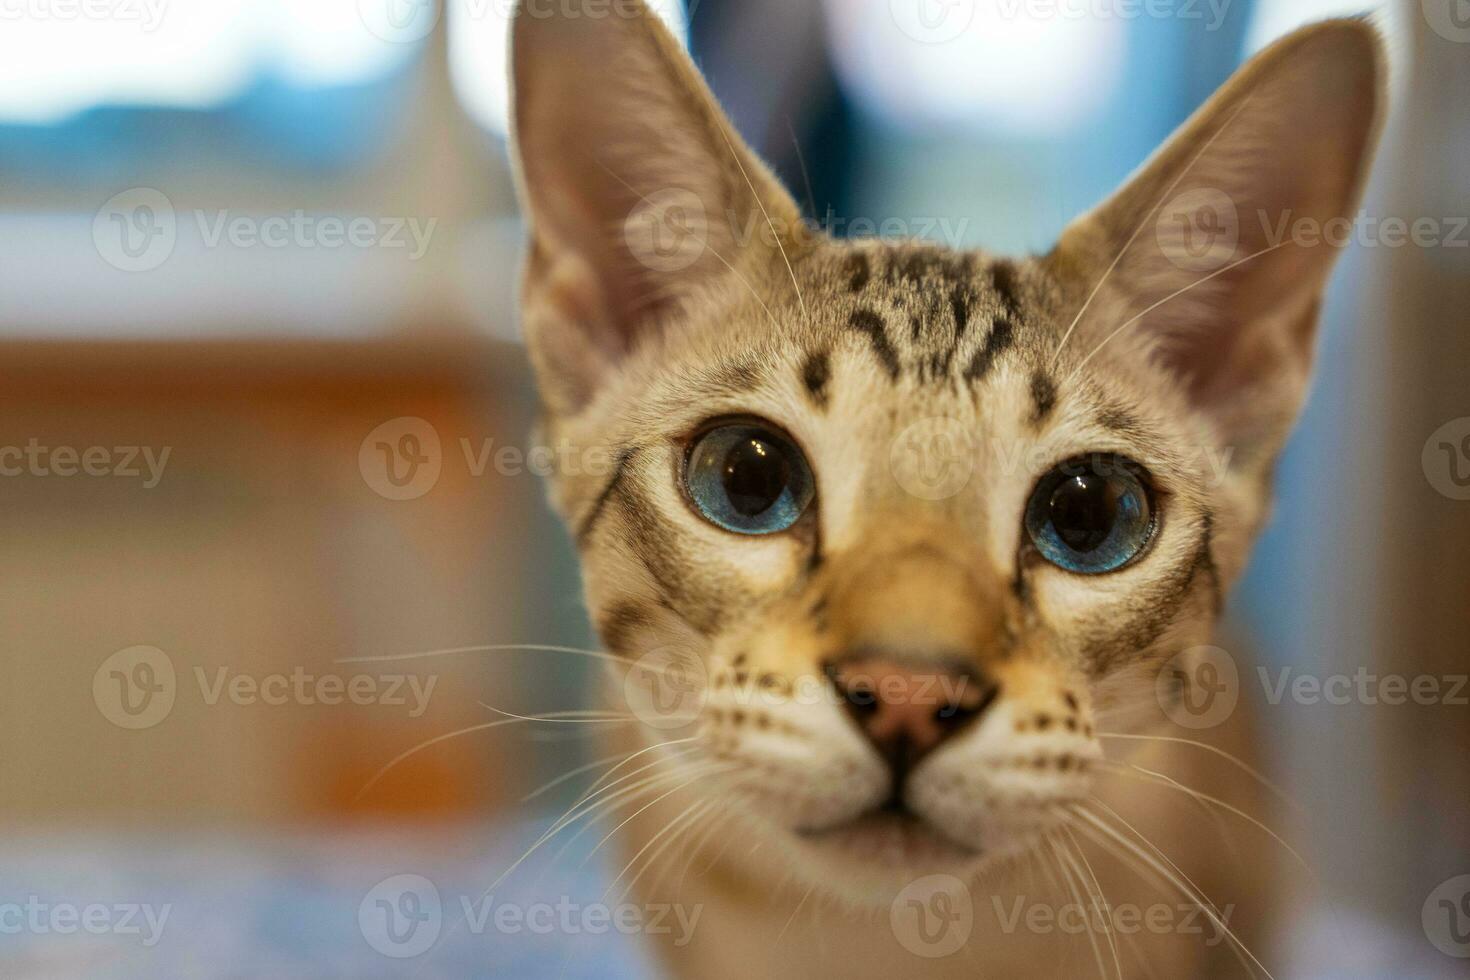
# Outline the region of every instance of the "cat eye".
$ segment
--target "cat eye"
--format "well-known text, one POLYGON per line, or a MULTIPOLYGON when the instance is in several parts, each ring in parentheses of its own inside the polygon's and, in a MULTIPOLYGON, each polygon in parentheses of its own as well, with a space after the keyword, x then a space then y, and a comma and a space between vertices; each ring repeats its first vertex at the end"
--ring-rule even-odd
POLYGON ((685 486, 690 499, 705 518, 720 527, 739 534, 758 535, 782 532, 796 523, 814 496, 814 480, 804 455, 790 440, 760 422, 738 422, 711 428, 696 439, 687 457, 684 475, 685 486))
POLYGON ((1113 454, 1096 454, 1062 463, 1039 481, 1026 508, 1025 527, 1036 548, 1047 560, 1068 571, 1084 574, 1100 574, 1120 569, 1139 555, 1151 540, 1157 524, 1146 472, 1134 462, 1113 454))

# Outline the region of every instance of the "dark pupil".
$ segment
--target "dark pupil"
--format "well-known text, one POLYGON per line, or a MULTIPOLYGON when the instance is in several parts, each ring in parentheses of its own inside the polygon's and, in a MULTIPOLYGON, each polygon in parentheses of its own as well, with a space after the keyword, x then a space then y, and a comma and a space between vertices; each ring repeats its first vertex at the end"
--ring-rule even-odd
POLYGON ((1053 526, 1063 543, 1073 551, 1085 553, 1095 550, 1107 540, 1115 523, 1117 511, 1117 494, 1114 486, 1109 480, 1095 474, 1084 474, 1068 478, 1058 485, 1051 496, 1049 514, 1053 526))
POLYGON ((748 437, 735 444, 726 455, 721 475, 723 487, 733 508, 742 515, 752 517, 762 514, 775 504, 788 485, 790 477, 789 468, 784 456, 775 446, 756 437, 748 437))

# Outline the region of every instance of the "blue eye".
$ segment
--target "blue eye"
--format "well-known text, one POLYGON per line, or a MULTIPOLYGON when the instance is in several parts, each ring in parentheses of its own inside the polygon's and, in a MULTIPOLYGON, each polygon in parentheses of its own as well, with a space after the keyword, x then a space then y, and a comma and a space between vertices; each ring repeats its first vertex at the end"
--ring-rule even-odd
POLYGON ((1026 529, 1036 547, 1047 560, 1066 570, 1083 574, 1100 574, 1121 568, 1142 552, 1154 533, 1155 523, 1150 493, 1144 482, 1142 469, 1127 459, 1109 454, 1099 454, 1063 463, 1040 480, 1028 504, 1025 519, 1026 529))
POLYGON ((793 526, 814 496, 814 481, 804 456, 790 441, 765 426, 753 422, 728 424, 709 430, 696 441, 686 462, 685 481, 689 496, 704 517, 716 525, 736 533, 754 535, 777 533, 793 526))

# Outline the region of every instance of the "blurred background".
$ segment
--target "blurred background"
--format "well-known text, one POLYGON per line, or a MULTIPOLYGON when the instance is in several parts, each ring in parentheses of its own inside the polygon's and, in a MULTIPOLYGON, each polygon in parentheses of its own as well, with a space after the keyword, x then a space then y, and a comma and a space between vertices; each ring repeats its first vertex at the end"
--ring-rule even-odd
MULTIPOLYGON (((0 5, 0 657, 0 912, 10 904, 171 906, 173 919, 152 947, 126 932, 0 927, 0 976, 373 976, 640 975, 636 952, 546 969, 544 952, 467 934, 405 967, 360 923, 358 902, 389 874, 414 873, 437 882, 445 904, 492 881, 536 817, 586 784, 570 781, 523 805, 523 795, 595 758, 576 725, 487 726, 493 708, 536 714, 588 707, 594 661, 576 654, 486 646, 591 646, 569 541, 546 509, 530 432, 536 406, 516 328, 520 231, 505 144, 506 0, 8 0, 0 5)), ((1371 10, 1393 39, 1395 112, 1365 208, 1368 221, 1435 219, 1435 241, 1392 248, 1368 234, 1344 256, 1328 306, 1315 397, 1282 467, 1277 516, 1231 606, 1229 633, 1274 673, 1451 679, 1470 671, 1470 193, 1470 4, 1460 0, 1057 0, 668 0, 660 11, 688 45, 742 132, 776 167, 813 220, 839 235, 894 233, 1005 251, 1046 251, 1069 218, 1101 200, 1253 51, 1302 22, 1371 10)), ((1306 845, 1323 882, 1316 908, 1302 909, 1276 977, 1458 976, 1470 951, 1470 879, 1435 927, 1441 885, 1470 870, 1470 707, 1447 696, 1432 704, 1264 704, 1274 774, 1306 808, 1306 845)))

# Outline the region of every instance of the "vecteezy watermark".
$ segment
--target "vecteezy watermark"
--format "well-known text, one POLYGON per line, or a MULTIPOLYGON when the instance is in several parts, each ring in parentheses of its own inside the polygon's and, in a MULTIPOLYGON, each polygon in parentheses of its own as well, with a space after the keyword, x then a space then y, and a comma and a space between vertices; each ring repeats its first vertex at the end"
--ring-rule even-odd
POLYGON ((1465 959, 1470 957, 1470 875, 1460 875, 1442 883, 1426 898, 1421 913, 1422 925, 1426 936, 1436 949, 1449 957, 1465 959))
POLYGON ((1241 692, 1239 671, 1234 658, 1224 649, 1213 646, 1196 646, 1181 651, 1164 664, 1156 678, 1155 693, 1160 706, 1168 718, 1182 727, 1196 730, 1214 727, 1227 721, 1235 711, 1241 692))
MULTIPOLYGON (((312 672, 299 665, 288 671, 256 675, 221 666, 210 669, 197 665, 186 676, 192 679, 202 703, 210 707, 226 704, 242 707, 325 706, 377 706, 406 709, 409 718, 418 718, 426 712, 438 681, 437 675, 359 673, 351 675, 312 672)), ((106 658, 94 673, 92 686, 94 703, 105 718, 119 727, 136 730, 154 727, 170 715, 182 687, 172 659, 157 647, 135 646, 120 650, 106 658)))
POLYGON ((636 260, 652 271, 664 273, 678 272, 690 267, 704 255, 709 241, 708 213, 698 195, 687 189, 674 187, 662 189, 642 198, 624 221, 623 235, 629 251, 636 260))
POLYGON ((368 487, 386 499, 399 501, 416 499, 425 495, 436 485, 441 473, 443 457, 441 443, 436 429, 425 419, 405 416, 389 420, 374 428, 360 444, 358 460, 360 473, 368 487))
POLYGON ((975 21, 977 10, 977 0, 889 0, 890 14, 895 24, 902 33, 915 41, 925 44, 944 44, 955 40, 965 33, 975 21))
POLYGON ((266 215, 234 215, 224 208, 211 213, 197 208, 193 213, 202 242, 206 248, 218 248, 222 242, 238 249, 257 248, 276 249, 333 250, 345 248, 403 250, 410 261, 417 261, 426 254, 438 224, 438 218, 313 214, 298 208, 286 214, 266 215))
POLYGON ((1170 262, 1187 271, 1198 272, 1211 272, 1225 267, 1234 257, 1240 237, 1239 214, 1232 198, 1223 191, 1213 188, 1196 188, 1182 193, 1168 201, 1160 211, 1155 224, 1155 236, 1160 250, 1170 262))
POLYGON ((156 188, 138 187, 120 192, 104 203, 95 216, 92 227, 93 242, 98 254, 110 265, 124 272, 144 272, 160 267, 173 253, 177 238, 177 217, 170 199, 156 188))
POLYGON ((0 935, 72 935, 82 932, 93 935, 137 937, 143 947, 152 948, 160 941, 172 910, 172 903, 156 905, 144 903, 101 903, 49 902, 31 894, 24 902, 0 902, 0 935))
POLYGON ((660 190, 639 199, 624 222, 623 235, 630 254, 646 268, 667 274, 687 269, 704 256, 718 227, 735 253, 755 243, 771 249, 814 234, 850 238, 874 238, 887 242, 931 241, 957 249, 965 244, 970 223, 968 218, 887 216, 882 218, 841 216, 831 209, 819 217, 790 218, 757 209, 742 211, 727 209, 721 219, 713 219, 698 194, 685 188, 675 187, 660 190))
POLYGON ((419 956, 428 951, 438 939, 443 926, 443 905, 439 891, 432 881, 417 874, 399 874, 381 881, 365 894, 358 907, 358 921, 360 933, 371 947, 384 956, 403 959, 419 956))
POLYGON ((1421 0, 1421 6, 1425 17, 1432 30, 1442 38, 1457 43, 1470 43, 1470 0, 1421 0))
POLYGON ((1156 241, 1166 258, 1180 268, 1195 272, 1216 272, 1233 262, 1248 258, 1239 248, 1242 239, 1263 243, 1256 251, 1275 250, 1287 245, 1303 248, 1344 248, 1352 244, 1364 248, 1470 248, 1470 216, 1460 215, 1403 217, 1375 215, 1363 208, 1355 214, 1324 219, 1289 209, 1277 212, 1257 208, 1244 216, 1230 195, 1216 188, 1195 188, 1178 195, 1162 206, 1155 224, 1156 241))
POLYGON ((923 500, 939 500, 951 497, 963 490, 972 476, 976 455, 976 441, 967 426, 955 419, 946 417, 930 417, 911 424, 893 441, 889 456, 890 471, 901 487, 910 494, 923 500))
POLYGON ((1233 0, 994 0, 998 14, 1007 19, 1053 20, 1058 19, 1105 21, 1114 20, 1129 21, 1142 19, 1163 20, 1203 21, 1206 31, 1216 31, 1224 24, 1233 0))
POLYGON ((1305 248, 1327 246, 1338 248, 1354 245, 1365 248, 1442 248, 1461 249, 1470 248, 1470 216, 1379 216, 1362 209, 1354 216, 1339 216, 1325 221, 1287 209, 1275 214, 1259 209, 1255 215, 1267 246, 1275 248, 1287 242, 1305 248))
POLYGON ((689 725, 699 716, 705 706, 710 688, 708 671, 699 655, 694 651, 674 646, 660 646, 643 654, 631 664, 624 678, 624 698, 633 714, 647 726, 660 730, 673 730, 689 725))
POLYGON ((966 945, 974 926, 974 904, 969 890, 963 881, 951 875, 936 874, 919 878, 899 891, 890 906, 890 927, 896 939, 906 950, 922 958, 941 958, 953 955, 966 945))
POLYGON ((137 24, 144 33, 152 33, 163 23, 170 0, 0 0, 0 21, 51 21, 64 22, 87 21, 108 21, 137 24))
POLYGON ((991 904, 1001 931, 1009 935, 1022 931, 1037 935, 1108 935, 1134 936, 1139 934, 1201 936, 1206 947, 1215 948, 1230 939, 1229 923, 1235 911, 1233 903, 1215 912, 1195 903, 1159 903, 1143 906, 1127 903, 1118 904, 1073 902, 1059 904, 1028 901, 1023 895, 1008 902, 997 896, 992 896, 991 904))
MULTIPOLYGON (((498 901, 493 894, 458 896, 459 922, 470 935, 497 935, 573 936, 609 934, 667 936, 677 949, 686 946, 692 939, 704 906, 673 903, 631 904, 581 903, 563 895, 555 901, 518 902, 498 901)), ((438 939, 444 926, 445 904, 435 883, 417 874, 399 874, 386 879, 368 891, 358 906, 358 921, 362 936, 375 951, 392 958, 411 958, 427 952, 438 939)))
MULTIPOLYGON (((1290 666, 1275 668, 1258 666, 1254 672, 1266 704, 1273 707, 1288 704, 1306 707, 1329 706, 1401 707, 1409 705, 1459 707, 1470 706, 1470 675, 1425 675, 1379 674, 1362 665, 1352 671, 1323 674, 1306 672, 1290 666)), ((1156 695, 1166 715, 1179 726, 1198 730, 1217 726, 1230 719, 1240 700, 1243 682, 1235 658, 1219 647, 1200 646, 1182 651, 1167 662, 1156 677, 1156 695)))
POLYGON ((1470 707, 1470 675, 1424 675, 1378 674, 1360 666, 1351 674, 1340 673, 1322 676, 1299 672, 1287 666, 1274 671, 1258 666, 1257 672, 1268 703, 1274 707, 1285 702, 1306 706, 1347 706, 1352 705, 1397 707, 1406 705, 1470 707))
POLYGON ((24 446, 0 445, 0 477, 68 478, 77 476, 140 479, 144 488, 154 489, 162 478, 173 448, 130 445, 77 447, 68 445, 46 446, 33 436, 24 446))
POLYGON ((1424 473, 1431 487, 1442 495, 1453 500, 1470 500, 1470 417, 1462 417, 1450 421, 1438 428, 1426 441, 1422 450, 1421 461, 1424 473))
POLYGON ((391 43, 412 44, 421 41, 431 33, 439 20, 440 12, 440 0, 356 0, 359 18, 368 31, 381 40, 391 43))
POLYGON ((742 215, 732 210, 726 212, 726 219, 736 248, 743 248, 755 241, 771 248, 804 232, 843 238, 873 238, 892 243, 928 241, 960 249, 965 243, 971 219, 936 216, 904 216, 890 215, 881 218, 839 215, 831 207, 821 216, 792 221, 756 210, 742 215))
POLYGON ((104 717, 118 727, 135 730, 149 728, 163 721, 172 710, 177 692, 177 679, 172 660, 160 649, 144 644, 117 651, 104 660, 94 673, 92 688, 94 702, 104 717))
MULTIPOLYGON (((203 248, 324 250, 344 249, 401 251, 409 261, 419 261, 427 252, 438 224, 438 218, 317 214, 298 209, 277 215, 235 214, 227 209, 194 209, 192 228, 203 248)), ((174 253, 181 228, 178 214, 168 196, 153 188, 134 188, 115 195, 100 208, 93 222, 93 241, 99 255, 112 266, 126 272, 150 271, 164 264, 174 253)))
MULTIPOLYGON (((411 500, 424 496, 436 486, 446 461, 441 439, 434 426, 422 418, 406 416, 388 420, 374 428, 359 446, 358 460, 360 473, 370 489, 389 500, 411 500)), ((493 437, 474 439, 462 436, 457 443, 468 475, 479 479, 492 473, 503 477, 600 476, 610 476, 616 466, 616 452, 600 446, 578 447, 565 438, 554 445, 539 444, 526 447, 510 443, 500 443, 493 437)))

